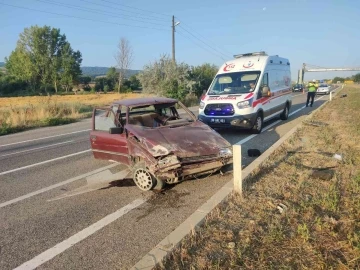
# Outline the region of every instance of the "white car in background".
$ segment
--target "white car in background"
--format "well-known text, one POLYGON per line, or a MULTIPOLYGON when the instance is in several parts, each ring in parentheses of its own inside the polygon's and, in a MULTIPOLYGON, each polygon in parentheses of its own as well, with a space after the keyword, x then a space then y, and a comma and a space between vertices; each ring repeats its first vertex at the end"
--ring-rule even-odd
POLYGON ((320 84, 317 90, 316 94, 323 94, 327 95, 330 94, 330 86, 326 84, 320 84))

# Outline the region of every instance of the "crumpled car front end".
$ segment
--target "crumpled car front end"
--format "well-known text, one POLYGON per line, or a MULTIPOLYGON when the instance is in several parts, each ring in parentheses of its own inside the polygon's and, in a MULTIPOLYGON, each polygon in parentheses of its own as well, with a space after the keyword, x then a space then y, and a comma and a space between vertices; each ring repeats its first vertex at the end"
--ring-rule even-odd
POLYGON ((147 167, 155 177, 169 183, 174 183, 201 175, 215 172, 219 170, 224 166, 232 163, 232 155, 231 144, 225 140, 222 136, 212 129, 199 121, 186 126, 173 128, 151 129, 146 130, 136 127, 131 132, 137 136, 140 147, 152 156, 151 160, 148 158, 147 167))
POLYGON ((154 173, 156 177, 167 182, 173 183, 205 174, 211 173, 215 172, 219 170, 224 166, 232 163, 232 152, 230 148, 221 148, 218 154, 208 155, 193 156, 189 157, 184 157, 180 158, 175 155, 170 155, 158 160, 158 164, 154 167, 154 173))

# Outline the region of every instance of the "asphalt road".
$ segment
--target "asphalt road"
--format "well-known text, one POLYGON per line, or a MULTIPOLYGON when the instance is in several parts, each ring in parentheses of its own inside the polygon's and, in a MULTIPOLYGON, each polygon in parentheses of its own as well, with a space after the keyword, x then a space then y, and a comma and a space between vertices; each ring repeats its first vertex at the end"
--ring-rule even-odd
MULTIPOLYGON (((131 180, 116 181, 113 185, 89 192, 81 192, 86 185, 86 176, 110 166, 113 172, 122 167, 113 163, 95 160, 91 154, 89 139, 90 119, 63 126, 36 129, 12 135, 0 137, 0 269, 77 269, 128 269, 133 265, 182 222, 231 178, 231 174, 209 176, 204 179, 183 182, 161 193, 140 191, 131 180), (74 190, 79 190, 77 195, 74 190)), ((245 166, 251 163, 253 159, 246 156, 248 148, 258 148, 263 152, 277 140, 298 123, 309 113, 328 99, 328 96, 318 97, 313 108, 304 108, 306 94, 295 93, 293 99, 292 114, 287 121, 273 120, 267 123, 263 132, 257 136, 245 131, 218 130, 232 144, 242 142, 243 162, 245 166)))

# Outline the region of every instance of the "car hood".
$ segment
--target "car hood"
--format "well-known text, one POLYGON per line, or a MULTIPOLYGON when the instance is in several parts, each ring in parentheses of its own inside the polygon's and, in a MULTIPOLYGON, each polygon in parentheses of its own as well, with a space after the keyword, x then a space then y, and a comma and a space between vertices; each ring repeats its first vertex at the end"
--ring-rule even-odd
POLYGON ((126 127, 132 134, 136 136, 139 140, 154 157, 166 155, 173 153, 181 158, 188 157, 213 155, 218 154, 220 149, 228 147, 232 145, 227 141, 218 133, 200 121, 195 122, 184 126, 172 126, 152 129, 150 128, 144 128, 140 126, 128 125, 126 127))

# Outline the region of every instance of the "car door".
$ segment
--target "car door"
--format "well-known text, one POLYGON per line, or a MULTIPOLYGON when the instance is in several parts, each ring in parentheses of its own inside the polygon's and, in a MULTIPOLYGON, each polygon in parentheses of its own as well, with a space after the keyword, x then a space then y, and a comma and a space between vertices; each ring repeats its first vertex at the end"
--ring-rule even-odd
POLYGON ((130 158, 128 149, 126 133, 122 131, 122 134, 110 134, 110 128, 119 127, 120 123, 116 118, 117 114, 118 115, 116 107, 112 107, 108 109, 95 109, 93 113, 93 127, 90 133, 90 141, 94 157, 97 159, 101 159, 115 161, 128 165, 130 164, 130 158))

